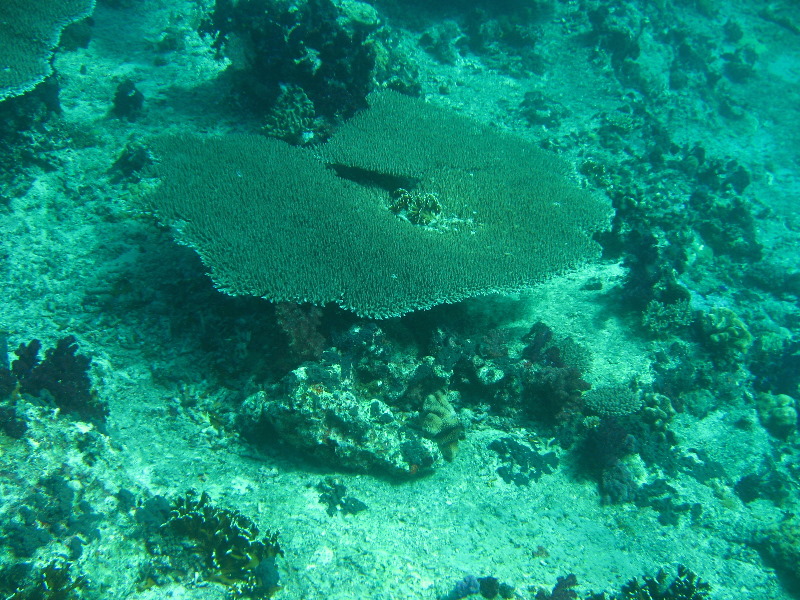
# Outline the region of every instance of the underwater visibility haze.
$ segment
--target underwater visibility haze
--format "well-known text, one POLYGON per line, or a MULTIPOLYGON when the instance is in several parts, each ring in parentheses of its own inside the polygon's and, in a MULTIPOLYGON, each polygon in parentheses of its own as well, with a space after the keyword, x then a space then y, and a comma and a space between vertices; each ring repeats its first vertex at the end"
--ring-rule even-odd
POLYGON ((641 0, 364 0, 0 0, 0 600, 461 600, 790 600, 800 595, 800 7, 792 0, 641 0))

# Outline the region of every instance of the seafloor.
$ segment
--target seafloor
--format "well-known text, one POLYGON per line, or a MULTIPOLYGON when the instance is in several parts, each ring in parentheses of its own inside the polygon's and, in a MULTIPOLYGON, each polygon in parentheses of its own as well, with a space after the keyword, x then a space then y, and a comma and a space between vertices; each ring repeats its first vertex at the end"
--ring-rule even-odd
MULTIPOLYGON (((201 261, 142 209, 140 200, 156 184, 135 158, 155 134, 285 133, 241 97, 242 50, 217 57, 211 36, 198 33, 215 6, 210 0, 98 0, 85 43, 58 50, 54 59, 61 111, 33 117, 23 132, 5 134, 1 202, 0 322, 11 362, 29 357, 31 339, 50 349, 71 335, 90 362, 90 406, 59 405, 55 388, 21 383, 0 402, 0 591, 4 597, 117 599, 270 597, 288 600, 477 598, 474 578, 484 578, 483 597, 568 598, 603 592, 614 598, 626 581, 683 565, 712 586, 710 592, 653 591, 624 598, 786 599, 800 596, 800 442, 798 424, 800 370, 798 241, 800 236, 800 10, 796 2, 688 0, 618 3, 573 0, 530 2, 333 2, 342 27, 364 28, 377 57, 368 87, 399 89, 558 153, 575 168, 574 180, 611 202, 616 212, 600 258, 512 297, 485 297, 388 320, 360 319, 335 307, 298 309, 216 291, 201 261), (435 449, 433 462, 389 459, 395 439, 375 440, 372 430, 392 421, 435 449), (250 535, 243 551, 223 531, 231 510, 253 521, 263 533, 250 535), (115 92, 128 80, 144 104, 114 109, 115 92), (207 493, 216 512, 192 506, 190 489, 207 493), (309 424, 296 414, 309 406, 327 417, 309 424), (280 557, 268 541, 256 547, 264 533, 279 531, 280 557), (553 589, 559 577, 571 574, 578 585, 553 589), (372 406, 373 424, 351 412, 372 406)), ((86 366, 65 343, 48 357, 60 380, 86 366)), ((321 126, 284 135, 294 144, 330 134, 321 126)), ((324 124, 335 128, 347 115, 337 114, 324 124)))

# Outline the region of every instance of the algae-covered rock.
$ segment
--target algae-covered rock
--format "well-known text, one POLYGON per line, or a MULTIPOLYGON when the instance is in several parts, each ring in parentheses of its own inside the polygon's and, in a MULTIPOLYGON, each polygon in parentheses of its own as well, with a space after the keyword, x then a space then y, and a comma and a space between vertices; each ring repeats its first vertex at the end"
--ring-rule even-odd
POLYGON ((783 521, 765 532, 764 545, 767 553, 779 568, 789 573, 794 577, 800 578, 800 518, 795 516, 787 521, 783 521))
POLYGON ((311 460, 322 462, 335 467, 396 477, 413 476, 427 472, 442 461, 442 453, 436 441, 428 439, 406 426, 404 414, 377 398, 363 397, 353 388, 351 380, 341 378, 340 365, 321 367, 308 363, 285 376, 278 388, 268 393, 262 390, 245 401, 245 414, 254 437, 259 441, 289 446, 311 460))

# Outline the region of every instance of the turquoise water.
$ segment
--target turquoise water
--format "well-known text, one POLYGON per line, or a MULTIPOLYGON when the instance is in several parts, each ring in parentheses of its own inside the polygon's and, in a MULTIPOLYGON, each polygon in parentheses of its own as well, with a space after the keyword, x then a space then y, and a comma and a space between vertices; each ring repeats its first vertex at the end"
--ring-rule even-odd
POLYGON ((797 3, 484 1, 310 0, 78 0, 29 6, 11 0, 0 9, 0 578, 0 599, 216 598, 343 599, 794 598, 800 596, 800 370, 798 249, 800 13, 797 3))

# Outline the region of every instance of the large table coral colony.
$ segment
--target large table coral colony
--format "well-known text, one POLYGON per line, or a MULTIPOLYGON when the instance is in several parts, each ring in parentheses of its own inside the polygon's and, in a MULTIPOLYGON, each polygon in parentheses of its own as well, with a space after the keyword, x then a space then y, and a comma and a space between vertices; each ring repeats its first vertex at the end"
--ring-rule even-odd
POLYGON ((566 167, 558 158, 527 143, 421 101, 388 91, 369 96, 370 107, 342 126, 325 145, 311 151, 269 138, 233 135, 222 138, 162 138, 154 141, 162 183, 146 203, 167 224, 176 224, 177 238, 198 250, 219 288, 229 293, 261 296, 272 300, 338 304, 362 316, 386 318, 477 295, 521 290, 551 275, 576 267, 600 252, 591 235, 609 224, 610 206, 569 181, 566 167))
MULTIPOLYGON (((59 90, 72 92, 72 106, 109 104, 108 116, 94 124, 97 139, 125 136, 106 180, 91 182, 98 215, 107 215, 109 197, 136 196, 135 207, 156 219, 119 216, 162 254, 177 251, 156 220, 186 246, 188 290, 164 288, 156 276, 121 273, 100 309, 114 322, 135 320, 149 351, 165 360, 152 377, 205 380, 220 391, 217 400, 191 395, 158 415, 218 426, 220 436, 262 451, 288 447, 290 456, 332 469, 421 484, 436 469, 456 468, 465 444, 479 450, 499 488, 516 493, 577 473, 591 502, 632 507, 671 533, 683 528, 728 555, 706 575, 723 587, 739 565, 776 591, 775 571, 791 586, 800 576, 800 520, 796 515, 800 368, 794 304, 800 279, 761 244, 770 210, 756 209, 748 194, 760 168, 727 156, 719 140, 757 117, 755 98, 736 93, 761 78, 762 53, 782 35, 797 36, 800 15, 792 3, 778 1, 760 9, 734 2, 639 3, 449 0, 430 5, 412 0, 208 0, 204 8, 184 0, 98 0, 98 20, 149 57, 121 78, 107 99, 93 89, 75 92, 108 57, 101 44, 91 45, 72 77, 57 73, 61 57, 90 43, 95 0, 1 0, 0 10, 0 218, 25 222, 43 211, 51 228, 68 221, 35 207, 50 170, 63 177, 87 145, 59 104, 59 90), (599 372, 596 346, 559 333, 556 322, 525 324, 503 304, 457 304, 464 299, 522 290, 595 261, 600 253, 626 270, 616 282, 598 275, 580 289, 627 323, 650 352, 644 372, 615 379, 599 372), (217 58, 227 61, 209 94, 214 124, 202 127, 170 110, 139 91, 167 87, 156 71, 173 63, 196 75, 217 58), (687 445, 687 427, 706 426, 720 415, 714 435, 748 436, 760 466, 732 467, 703 444, 687 445), (501 111, 504 126, 530 125, 524 140, 444 108, 442 103, 501 111), (575 74, 558 71, 573 52, 579 55, 593 102, 590 115, 572 101, 575 74), (576 155, 582 188, 565 161, 530 141, 576 155), (702 114, 702 133, 676 132, 673 121, 697 119, 702 114), (186 325, 185 305, 201 312, 203 324, 186 325), (738 506, 735 541, 726 529, 732 506, 738 506), (133 18, 154 35, 134 40, 133 18), (715 136, 717 151, 691 137, 715 136), (195 253, 221 295, 202 277, 195 253), (181 352, 197 369, 178 368, 181 352), (502 80, 502 99, 488 89, 502 80)), ((303 571, 298 548, 271 529, 262 534, 251 517, 202 491, 179 489, 161 495, 134 483, 125 473, 108 418, 125 413, 111 396, 113 375, 100 386, 89 355, 117 350, 97 347, 94 322, 74 314, 75 333, 0 331, 0 486, 8 501, 0 505, 0 599, 58 600, 219 585, 236 598, 265 598, 297 592, 280 586, 303 571), (105 559, 121 538, 136 573, 109 573, 105 559), (126 592, 107 586, 126 575, 126 592)), ((684 566, 673 565, 604 592, 579 594, 585 574, 552 574, 527 590, 490 573, 444 574, 429 597, 534 600, 700 600, 715 597, 709 583, 684 566)), ((375 510, 342 475, 306 485, 330 519, 366 519, 375 510)), ((9 305, 39 306, 9 282, 2 288, 9 305)), ((721 593, 739 595, 744 574, 721 593)))

